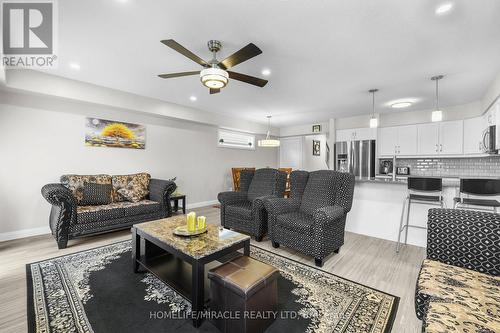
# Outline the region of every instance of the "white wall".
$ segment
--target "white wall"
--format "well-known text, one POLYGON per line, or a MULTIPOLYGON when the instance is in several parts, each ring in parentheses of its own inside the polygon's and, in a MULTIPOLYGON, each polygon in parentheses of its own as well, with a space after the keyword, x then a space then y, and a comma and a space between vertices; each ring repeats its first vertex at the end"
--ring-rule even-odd
POLYGON ((484 95, 481 101, 481 105, 484 112, 485 111, 494 103, 496 99, 500 97, 500 73, 498 73, 497 77, 493 80, 484 95))
POLYGON ((215 201, 218 193, 232 186, 230 167, 254 166, 259 167, 277 167, 277 150, 270 148, 258 148, 254 151, 220 148, 216 144, 217 127, 145 115, 124 110, 71 102, 66 100, 49 100, 37 96, 18 98, 0 92, 0 102, 22 100, 25 105, 0 104, 0 240, 21 235, 28 235, 47 230, 50 205, 41 197, 40 190, 45 183, 58 182, 59 176, 66 173, 89 174, 101 173, 114 174, 123 174, 147 171, 154 177, 164 179, 177 176, 179 189, 187 194, 188 204, 215 201), (146 150, 88 147, 84 146, 84 116, 98 116, 102 118, 146 124, 146 150), (40 104, 43 108, 26 106, 40 104))
POLYGON ((316 122, 318 123, 313 123, 309 124, 293 126, 286 127, 282 127, 279 129, 280 137, 296 136, 313 134, 312 130, 312 126, 315 125, 321 125, 321 131, 318 133, 328 133, 329 131, 329 123, 327 122, 316 122))
POLYGON ((327 140, 325 134, 318 135, 311 135, 303 137, 303 169, 308 171, 312 171, 321 170, 327 169, 326 158, 326 144, 327 140), (313 140, 320 141, 320 156, 314 156, 313 154, 313 140))

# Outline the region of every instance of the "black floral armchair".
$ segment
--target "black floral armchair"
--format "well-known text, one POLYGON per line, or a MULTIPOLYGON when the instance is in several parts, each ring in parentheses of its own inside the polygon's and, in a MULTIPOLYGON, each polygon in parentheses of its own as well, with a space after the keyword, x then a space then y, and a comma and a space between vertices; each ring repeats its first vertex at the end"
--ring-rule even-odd
POLYGON ((314 257, 316 265, 321 267, 325 258, 332 252, 337 253, 344 242, 345 223, 347 214, 351 209, 353 197, 355 180, 353 175, 329 170, 322 170, 313 172, 295 171, 291 173, 291 198, 274 198, 265 200, 265 206, 269 216, 270 237, 275 248, 281 245, 287 246, 314 257))
POLYGON ((283 197, 284 195, 286 179, 286 173, 270 168, 264 168, 254 171, 246 170, 241 172, 240 181, 240 191, 236 191, 222 192, 218 194, 218 199, 221 204, 221 223, 223 227, 242 231, 246 232, 255 237, 256 241, 261 241, 268 229, 267 218, 267 213, 264 207, 264 199, 283 197))

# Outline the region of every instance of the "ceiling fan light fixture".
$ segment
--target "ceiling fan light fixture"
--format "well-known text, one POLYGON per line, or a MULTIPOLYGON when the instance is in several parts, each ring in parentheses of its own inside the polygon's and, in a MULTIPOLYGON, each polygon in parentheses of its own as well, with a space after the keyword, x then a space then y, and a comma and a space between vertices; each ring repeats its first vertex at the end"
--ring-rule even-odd
POLYGON ((203 84, 207 87, 211 89, 219 89, 223 88, 227 85, 229 77, 228 72, 219 68, 215 68, 211 67, 213 68, 209 68, 203 69, 200 73, 200 79, 203 84))

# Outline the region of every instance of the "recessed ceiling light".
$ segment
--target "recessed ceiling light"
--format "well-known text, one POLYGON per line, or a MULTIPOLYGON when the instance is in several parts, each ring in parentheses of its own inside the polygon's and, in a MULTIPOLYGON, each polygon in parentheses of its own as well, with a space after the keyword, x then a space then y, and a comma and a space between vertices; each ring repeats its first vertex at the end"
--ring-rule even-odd
POLYGON ((391 104, 391 107, 394 108, 404 108, 408 107, 412 105, 412 103, 408 101, 404 101, 402 102, 398 102, 391 104))
POLYGON ((190 100, 193 102, 197 101, 197 97, 195 96, 190 96, 190 100))
POLYGON ((449 12, 453 7, 453 3, 451 2, 447 2, 438 6, 435 11, 436 15, 443 15, 449 12))
POLYGON ((261 73, 263 74, 261 75, 268 76, 271 74, 271 70, 269 69, 263 69, 261 73))
POLYGON ((69 65, 71 69, 76 70, 80 70, 80 68, 81 68, 79 64, 75 62, 71 62, 69 65))

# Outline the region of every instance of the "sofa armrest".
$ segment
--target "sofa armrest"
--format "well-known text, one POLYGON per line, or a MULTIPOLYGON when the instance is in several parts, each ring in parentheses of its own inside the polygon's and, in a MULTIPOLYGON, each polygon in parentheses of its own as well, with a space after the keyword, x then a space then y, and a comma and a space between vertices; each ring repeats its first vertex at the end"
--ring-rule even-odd
POLYGON ((49 219, 49 225, 53 234, 57 241, 59 248, 65 248, 68 238, 69 227, 76 223, 76 216, 77 218, 76 210, 77 206, 75 198, 70 190, 61 184, 54 183, 52 184, 48 184, 42 187, 41 192, 42 196, 52 205, 52 208, 49 219))
POLYGON ((498 237, 500 234, 500 214, 472 211, 468 210, 446 209, 430 209, 428 213, 427 254, 428 259, 435 260, 447 264, 474 270, 479 272, 497 276, 500 274, 500 247, 498 241, 498 237))
POLYGON ((224 192, 220 192, 218 195, 218 201, 223 205, 239 202, 245 201, 249 200, 246 198, 248 197, 247 192, 237 191, 228 191, 224 192))
POLYGON ((166 212, 169 217, 172 211, 171 207, 170 198, 171 194, 176 190, 177 186, 175 182, 168 180, 154 179, 150 179, 149 188, 149 196, 150 200, 155 201, 160 203, 162 207, 166 212))
POLYGON ((345 211, 343 207, 336 205, 332 206, 329 206, 320 208, 315 211, 313 215, 316 224, 320 224, 324 225, 328 224, 333 223, 337 220, 341 219, 345 215, 345 211))

